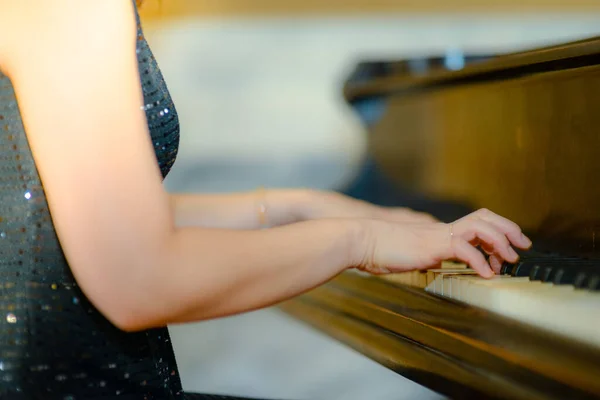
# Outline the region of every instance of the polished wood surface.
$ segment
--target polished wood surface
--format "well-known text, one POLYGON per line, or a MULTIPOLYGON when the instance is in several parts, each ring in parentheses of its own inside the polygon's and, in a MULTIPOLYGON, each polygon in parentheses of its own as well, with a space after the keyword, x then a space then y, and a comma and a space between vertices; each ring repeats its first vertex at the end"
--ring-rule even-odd
POLYGON ((338 0, 325 1, 317 0, 289 0, 285 1, 267 0, 145 0, 142 10, 142 17, 150 19, 195 16, 253 16, 276 15, 303 15, 316 14, 320 15, 382 13, 394 12, 398 13, 465 12, 509 12, 513 13, 568 12, 600 12, 600 3, 595 0, 572 0, 568 1, 560 0, 492 0, 488 1, 472 0, 456 0, 452 1, 438 0, 382 0, 378 1, 364 0, 356 0, 352 1, 338 0))
POLYGON ((282 306, 285 311, 303 320, 390 368, 415 381, 454 398, 571 399, 600 397, 600 349, 592 348, 567 340, 476 308, 429 294, 423 291, 373 277, 366 277, 350 272, 342 275, 330 283, 282 306))

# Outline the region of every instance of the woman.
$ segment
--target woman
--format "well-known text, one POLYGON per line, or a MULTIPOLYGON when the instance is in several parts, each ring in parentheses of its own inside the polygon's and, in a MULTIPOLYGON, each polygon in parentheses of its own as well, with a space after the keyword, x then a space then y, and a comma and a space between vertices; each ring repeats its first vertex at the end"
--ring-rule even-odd
POLYGON ((402 209, 384 209, 331 193, 304 191, 273 191, 228 195, 169 195, 161 184, 176 158, 179 134, 177 115, 161 76, 139 28, 134 2, 123 0, 82 1, 78 0, 0 0, 0 237, 1 309, 0 396, 9 399, 160 399, 211 398, 183 395, 166 325, 221 317, 269 306, 318 286, 346 269, 356 267, 375 274, 430 268, 449 258, 467 262, 484 277, 491 277, 503 261, 515 262, 518 257, 512 247, 527 248, 532 244, 515 223, 483 209, 450 224, 437 223, 428 217, 402 209), (475 246, 480 244, 491 255, 488 263, 475 246))

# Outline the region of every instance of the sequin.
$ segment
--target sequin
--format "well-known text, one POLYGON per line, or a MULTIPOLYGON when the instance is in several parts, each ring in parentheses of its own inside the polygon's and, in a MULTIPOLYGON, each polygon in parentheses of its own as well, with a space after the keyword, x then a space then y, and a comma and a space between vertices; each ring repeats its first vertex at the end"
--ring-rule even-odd
POLYGON ((15 324, 17 322, 17 318, 15 314, 11 313, 8 313, 6 317, 6 321, 10 324, 15 324))
POLYGON ((27 200, 31 199, 32 196, 30 192, 28 191, 29 192, 25 192, 24 196, 27 200))

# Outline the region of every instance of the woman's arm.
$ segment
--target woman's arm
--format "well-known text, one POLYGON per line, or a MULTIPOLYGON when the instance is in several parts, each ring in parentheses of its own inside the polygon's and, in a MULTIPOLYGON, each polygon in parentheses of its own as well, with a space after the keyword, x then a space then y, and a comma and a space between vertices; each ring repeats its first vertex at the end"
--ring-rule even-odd
POLYGON ((313 197, 311 191, 299 189, 285 190, 266 190, 258 189, 250 192, 226 194, 171 194, 170 199, 177 227, 200 227, 230 229, 257 229, 267 227, 275 227, 305 220, 305 210, 309 208, 313 197))
POLYGON ((435 222, 434 218, 427 214, 416 212, 406 208, 391 208, 381 207, 334 192, 304 189, 273 189, 265 190, 259 189, 251 192, 230 194, 170 194, 171 203, 177 227, 189 227, 193 226, 234 229, 253 229, 279 226, 308 220, 338 218, 370 218, 396 222, 435 222))
POLYGON ((176 227, 169 196, 164 190, 146 124, 135 49, 136 39, 135 20, 131 2, 120 0, 89 1, 65 0, 46 2, 15 0, 5 6, 20 10, 12 30, 1 37, 12 38, 0 60, 11 60, 0 66, 10 77, 15 88, 28 137, 47 197, 53 220, 63 249, 78 283, 94 305, 119 327, 130 331, 183 320, 185 314, 200 319, 240 312, 264 306, 307 290, 340 272, 348 263, 352 225, 322 221, 257 232, 176 227))
POLYGON ((10 20, 0 13, 0 67, 10 77, 16 92, 27 135, 44 188, 57 234, 74 276, 90 301, 113 323, 124 330, 135 330, 238 313, 266 306, 309 290, 349 267, 356 266, 372 272, 393 271, 432 267, 444 259, 457 258, 466 262, 486 277, 493 273, 483 256, 468 243, 485 243, 497 259, 515 261, 517 256, 510 253, 511 243, 521 247, 528 245, 517 225, 488 212, 471 215, 451 226, 440 224, 399 224, 382 221, 339 218, 308 221, 262 231, 177 227, 170 197, 164 188, 146 123, 135 49, 136 31, 132 2, 122 0, 83 1, 79 0, 54 0, 50 3, 31 0, 0 0, 2 8, 9 7, 13 13, 10 20))

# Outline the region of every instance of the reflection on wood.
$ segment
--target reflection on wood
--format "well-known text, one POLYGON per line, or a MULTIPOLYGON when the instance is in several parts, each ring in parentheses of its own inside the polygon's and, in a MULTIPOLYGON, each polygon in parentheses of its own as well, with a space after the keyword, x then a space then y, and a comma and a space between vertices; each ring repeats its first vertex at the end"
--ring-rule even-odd
POLYGON ((328 334, 393 370, 421 384, 454 398, 569 399, 587 398, 600 395, 599 365, 600 351, 532 328, 483 310, 432 295, 417 289, 397 284, 374 277, 366 278, 350 272, 342 275, 330 283, 281 306, 283 310, 328 334))

